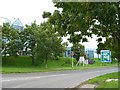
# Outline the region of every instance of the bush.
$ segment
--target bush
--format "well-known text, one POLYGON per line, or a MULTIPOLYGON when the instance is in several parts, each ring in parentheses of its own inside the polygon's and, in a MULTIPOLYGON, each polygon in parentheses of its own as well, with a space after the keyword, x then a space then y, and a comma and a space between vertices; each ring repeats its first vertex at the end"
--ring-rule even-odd
POLYGON ((2 66, 30 66, 31 64, 31 57, 29 56, 16 56, 18 57, 12 56, 7 56, 6 59, 3 55, 2 60, 2 66), (5 64, 4 62, 5 60, 5 64))
MULTIPOLYGON (((72 63, 72 58, 68 57, 61 57, 59 58, 62 62, 62 66, 71 65, 72 63)), ((75 59, 73 57, 73 62, 76 63, 77 63, 75 59)))

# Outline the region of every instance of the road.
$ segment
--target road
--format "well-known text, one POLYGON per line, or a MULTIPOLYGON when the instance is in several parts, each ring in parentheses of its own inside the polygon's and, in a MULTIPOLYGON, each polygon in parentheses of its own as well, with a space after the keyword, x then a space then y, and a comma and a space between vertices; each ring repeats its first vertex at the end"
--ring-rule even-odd
POLYGON ((95 78, 94 77, 102 75, 107 73, 116 72, 118 71, 118 68, 116 67, 111 67, 107 68, 103 68, 95 69, 79 70, 67 71, 51 72, 37 73, 30 73, 14 74, 3 74, 2 77, 2 88, 71 88, 91 78, 95 78))

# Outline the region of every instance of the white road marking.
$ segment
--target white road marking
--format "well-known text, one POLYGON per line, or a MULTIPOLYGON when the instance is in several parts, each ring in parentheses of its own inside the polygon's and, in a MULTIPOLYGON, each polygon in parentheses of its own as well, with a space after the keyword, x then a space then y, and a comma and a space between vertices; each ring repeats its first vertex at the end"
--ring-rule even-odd
POLYGON ((58 74, 60 75, 55 75, 43 76, 31 77, 24 77, 13 79, 2 79, 2 82, 14 81, 18 80, 22 80, 35 79, 43 78, 52 77, 65 75, 69 75, 67 74, 58 74))

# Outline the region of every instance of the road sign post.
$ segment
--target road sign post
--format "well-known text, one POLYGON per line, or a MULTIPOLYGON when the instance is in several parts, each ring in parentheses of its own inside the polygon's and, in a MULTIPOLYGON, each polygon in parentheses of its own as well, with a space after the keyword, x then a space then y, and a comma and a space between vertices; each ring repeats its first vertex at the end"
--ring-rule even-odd
POLYGON ((111 51, 109 50, 101 50, 101 62, 111 62, 111 51))

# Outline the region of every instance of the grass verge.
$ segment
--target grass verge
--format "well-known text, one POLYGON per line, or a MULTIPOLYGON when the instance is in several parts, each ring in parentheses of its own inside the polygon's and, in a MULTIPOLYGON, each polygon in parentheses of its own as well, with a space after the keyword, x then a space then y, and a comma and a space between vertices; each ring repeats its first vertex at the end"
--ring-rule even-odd
MULTIPOLYGON (((118 79, 118 76, 120 74, 120 71, 118 75, 118 72, 115 72, 115 73, 104 74, 106 75, 98 76, 98 77, 92 79, 89 79, 86 83, 88 83, 88 84, 95 84, 95 85, 98 85, 95 90, 103 90, 103 88, 118 88, 118 81, 110 81, 110 82, 106 82, 106 80, 108 80, 108 79, 118 79)), ((113 90, 115 90, 113 89, 113 90)), ((112 90, 112 89, 111 89, 112 90)))
MULTIPOLYGON (((72 59, 71 58, 67 58, 61 57, 57 60, 48 60, 48 69, 47 67, 46 69, 44 64, 38 64, 37 66, 32 66, 31 62, 31 58, 27 56, 23 56, 19 57, 7 57, 6 61, 3 61, 2 64, 2 73, 6 74, 9 73, 24 73, 37 72, 41 72, 56 71, 71 70, 80 70, 94 68, 109 67, 113 66, 117 66, 117 63, 107 63, 101 64, 100 60, 99 59, 95 59, 95 63, 93 64, 89 64, 84 66, 84 67, 81 65, 80 65, 76 67, 75 64, 77 63, 75 59, 74 60, 74 68, 70 67, 72 66, 71 63, 72 59)), ((39 61, 37 62, 39 63, 39 61)))

